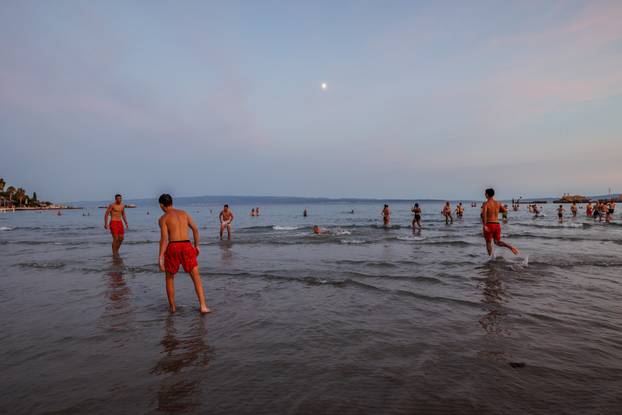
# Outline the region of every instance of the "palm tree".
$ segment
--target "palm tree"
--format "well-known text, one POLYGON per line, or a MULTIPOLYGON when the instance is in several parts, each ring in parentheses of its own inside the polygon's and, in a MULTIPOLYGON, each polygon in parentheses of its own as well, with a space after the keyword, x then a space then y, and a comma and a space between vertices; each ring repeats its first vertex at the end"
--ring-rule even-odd
POLYGON ((26 191, 22 188, 18 188, 16 193, 16 197, 19 203, 19 207, 23 205, 23 201, 26 196, 26 191))
POLYGON ((7 189, 7 191, 9 203, 11 206, 13 203, 13 195, 15 194, 16 190, 13 186, 9 186, 7 189))
POLYGON ((18 205, 18 206, 22 206, 24 202, 24 198, 26 195, 26 191, 20 187, 15 193, 15 197, 16 197, 19 204, 18 205))
POLYGON ((4 186, 5 188, 6 183, 4 179, 0 177, 0 192, 1 194, 4 190, 4 186))

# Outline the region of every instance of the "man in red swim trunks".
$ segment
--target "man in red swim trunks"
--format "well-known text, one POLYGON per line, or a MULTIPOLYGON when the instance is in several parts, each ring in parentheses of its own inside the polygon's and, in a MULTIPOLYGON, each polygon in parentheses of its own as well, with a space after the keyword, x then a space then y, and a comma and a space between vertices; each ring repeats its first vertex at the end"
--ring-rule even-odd
POLYGON ((499 222, 499 212, 507 212, 507 209, 494 199, 494 189, 490 188, 485 190, 485 195, 487 199, 486 203, 482 207, 482 211, 483 233, 486 240, 487 251, 490 257, 493 252, 493 240, 496 245, 510 249, 515 255, 519 252, 516 248, 509 244, 501 241, 501 226, 499 222))
POLYGON ((189 273, 192 279, 199 302, 201 314, 209 313, 210 309, 206 306, 204 293, 198 267, 197 257, 200 253, 199 244, 199 233, 198 228, 191 216, 184 211, 173 208, 172 196, 163 193, 158 200, 163 213, 159 220, 159 225, 161 229, 161 234, 159 254, 159 262, 160 270, 166 273, 166 288, 170 312, 174 313, 176 309, 174 298, 174 278, 181 264, 185 272, 189 273), (188 228, 192 229, 194 245, 189 242, 188 228))
POLYGON ((125 206, 122 202, 122 196, 119 194, 115 194, 115 202, 109 205, 105 213, 105 229, 110 229, 113 238, 112 245, 112 252, 114 256, 118 255, 119 250, 124 238, 124 222, 125 224, 125 228, 129 228, 125 212, 125 206), (110 215, 110 223, 108 223, 108 218, 110 215))

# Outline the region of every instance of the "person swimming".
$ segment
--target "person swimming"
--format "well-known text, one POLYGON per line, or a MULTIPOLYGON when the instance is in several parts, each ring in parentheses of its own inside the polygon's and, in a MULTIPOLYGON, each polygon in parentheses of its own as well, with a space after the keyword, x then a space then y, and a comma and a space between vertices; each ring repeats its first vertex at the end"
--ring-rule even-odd
POLYGON ((322 228, 321 229, 318 225, 314 225, 312 229, 314 234, 319 235, 330 234, 330 231, 326 229, 322 228))

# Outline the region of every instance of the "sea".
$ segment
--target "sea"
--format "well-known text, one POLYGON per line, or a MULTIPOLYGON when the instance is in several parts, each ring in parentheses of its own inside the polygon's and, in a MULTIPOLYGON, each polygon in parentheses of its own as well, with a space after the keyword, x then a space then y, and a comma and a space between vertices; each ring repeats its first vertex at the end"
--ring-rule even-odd
POLYGON ((176 206, 192 214, 201 232, 200 270, 211 313, 202 317, 190 278, 180 270, 176 278, 177 313, 169 314, 163 276, 157 265, 159 232, 157 220, 161 213, 155 200, 137 201, 138 207, 126 210, 129 224, 119 259, 111 256, 110 235, 104 228, 104 210, 95 203, 83 203, 81 210, 0 213, 0 412, 10 414, 78 413, 99 414, 185 413, 228 414, 622 414, 622 219, 617 211, 611 224, 592 220, 583 211, 559 223, 553 204, 543 204, 544 215, 534 219, 523 204, 502 226, 502 237, 520 250, 520 256, 499 248, 491 258, 487 255, 479 219, 480 209, 465 201, 465 216, 447 225, 440 213, 443 201, 419 201, 423 212, 421 231, 411 229, 412 201, 389 201, 392 212, 391 227, 382 226, 382 200, 323 200, 213 197, 176 199, 176 206), (218 240, 218 213, 227 202, 235 215, 231 242, 218 240), (331 231, 327 235, 313 235, 313 224, 331 231), (259 217, 249 216, 253 206, 261 208, 259 217))

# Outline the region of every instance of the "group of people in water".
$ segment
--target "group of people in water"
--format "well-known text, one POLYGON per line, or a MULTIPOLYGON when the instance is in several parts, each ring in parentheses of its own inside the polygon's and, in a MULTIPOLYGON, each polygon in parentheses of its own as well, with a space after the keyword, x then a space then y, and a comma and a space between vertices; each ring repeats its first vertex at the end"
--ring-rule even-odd
MULTIPOLYGON (((173 198, 168 194, 162 194, 158 200, 163 214, 158 221, 161 233, 160 237, 158 262, 160 270, 165 273, 167 298, 171 312, 176 312, 174 278, 181 266, 189 274, 193 282, 199 303, 201 313, 211 312, 207 306, 200 276, 197 258, 200 253, 200 239, 198 227, 190 215, 184 211, 173 207, 173 198), (193 242, 189 237, 189 230, 193 233, 193 242)), ((481 207, 482 234, 485 240, 488 256, 493 255, 493 244, 511 250, 515 255, 519 253, 518 249, 501 239, 501 225, 499 219, 499 214, 505 224, 507 222, 508 206, 494 199, 495 189, 489 188, 484 191, 486 200, 481 207)), ((114 201, 106 209, 104 217, 104 227, 112 233, 112 254, 117 256, 125 235, 125 230, 129 228, 122 196, 117 194, 114 201)), ((615 211, 615 201, 606 202, 588 203, 586 207, 586 215, 595 219, 610 221, 615 211)), ((220 228, 219 236, 222 240, 226 229, 228 239, 231 239, 231 227, 235 216, 226 203, 219 214, 220 228)), ((446 202, 441 211, 447 225, 454 222, 453 212, 459 220, 464 216, 464 205, 460 202, 453 211, 450 202, 446 202)), ((411 210, 413 214, 412 227, 415 231, 422 229, 422 208, 415 202, 411 210)), ((385 204, 381 212, 383 223, 386 228, 390 228, 391 212, 389 205, 385 204)), ((537 216, 541 214, 541 209, 535 204, 528 204, 528 210, 537 216)), ((313 228, 313 233, 320 235, 331 232, 316 225, 313 228)), ((559 221, 563 221, 565 210, 562 204, 557 210, 559 221)), ((578 210, 583 208, 573 203, 570 209, 573 216, 577 216, 578 210)), ((253 208, 250 216, 259 216, 259 208, 253 208)), ((512 209, 519 211, 519 204, 512 202, 512 209)), ((303 212, 304 217, 309 216, 306 207, 303 212)), ((471 207, 477 207, 474 202, 471 207)))
MULTIPOLYGON (((602 222, 604 219, 608 224, 613 218, 616 205, 615 201, 611 200, 612 201, 599 201, 592 203, 588 202, 585 208, 585 212, 586 216, 602 222)), ((534 214, 534 217, 542 216, 542 207, 534 203, 527 206, 530 213, 534 214)), ((566 209, 562 203, 556 209, 559 222, 562 223, 564 220, 566 209)), ((583 206, 578 206, 576 202, 573 202, 570 208, 570 213, 573 218, 577 217, 579 210, 583 210, 583 206)))

